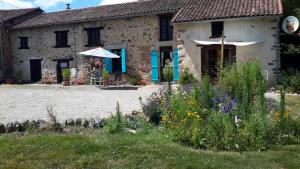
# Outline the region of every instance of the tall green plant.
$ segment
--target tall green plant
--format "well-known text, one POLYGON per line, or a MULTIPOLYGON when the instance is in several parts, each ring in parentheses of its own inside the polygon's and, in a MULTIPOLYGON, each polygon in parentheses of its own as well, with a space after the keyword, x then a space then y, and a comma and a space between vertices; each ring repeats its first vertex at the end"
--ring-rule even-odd
POLYGON ((261 73, 260 65, 258 61, 250 61, 242 63, 236 64, 219 70, 219 79, 218 86, 222 89, 234 95, 234 96, 238 101, 239 116, 240 115, 247 118, 253 113, 254 97, 256 95, 262 90, 264 84, 260 84, 263 82, 261 80, 263 76, 261 73))
POLYGON ((266 110, 266 106, 265 99, 266 101, 265 96, 265 81, 262 77, 260 80, 259 93, 259 97, 260 109, 263 115, 265 115, 267 113, 266 110))
POLYGON ((207 75, 205 75, 202 81, 202 89, 204 100, 203 107, 204 107, 208 110, 210 110, 212 106, 212 86, 210 82, 210 77, 207 75))
POLYGON ((280 121, 283 122, 285 121, 286 104, 285 101, 285 93, 282 87, 281 86, 280 93, 280 121))
POLYGON ((105 128, 106 132, 112 134, 121 132, 123 128, 123 117, 122 113, 120 109, 119 103, 117 103, 116 110, 116 115, 112 115, 112 117, 110 117, 107 121, 107 125, 106 123, 105 128))
POLYGON ((173 80, 173 68, 170 62, 170 60, 167 60, 166 63, 165 68, 163 70, 163 75, 165 80, 167 80, 168 84, 168 92, 171 93, 171 83, 173 80))

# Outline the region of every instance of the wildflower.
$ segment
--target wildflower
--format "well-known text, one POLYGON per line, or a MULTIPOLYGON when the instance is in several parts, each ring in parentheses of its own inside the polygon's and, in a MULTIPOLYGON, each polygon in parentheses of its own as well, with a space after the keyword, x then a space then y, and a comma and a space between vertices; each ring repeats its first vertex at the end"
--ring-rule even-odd
POLYGON ((169 118, 165 115, 162 116, 162 121, 167 121, 168 119, 169 118))
POLYGON ((286 119, 289 118, 289 112, 286 111, 284 115, 286 119))
POLYGON ((276 112, 274 115, 274 118, 276 122, 280 121, 280 112, 276 112))

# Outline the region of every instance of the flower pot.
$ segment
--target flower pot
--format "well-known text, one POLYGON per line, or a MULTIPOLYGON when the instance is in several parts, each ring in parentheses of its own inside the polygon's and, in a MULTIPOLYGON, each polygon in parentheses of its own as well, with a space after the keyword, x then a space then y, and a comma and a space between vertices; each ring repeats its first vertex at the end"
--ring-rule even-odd
POLYGON ((70 86, 71 85, 70 81, 63 81, 63 86, 70 86))
POLYGON ((109 80, 103 80, 103 85, 107 86, 108 84, 109 86, 109 80))

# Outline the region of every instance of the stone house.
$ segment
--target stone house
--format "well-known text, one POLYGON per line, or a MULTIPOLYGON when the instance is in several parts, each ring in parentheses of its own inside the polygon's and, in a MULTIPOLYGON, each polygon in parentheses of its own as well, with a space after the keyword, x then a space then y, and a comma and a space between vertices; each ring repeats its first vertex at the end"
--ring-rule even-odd
POLYGON ((10 30, 9 30, 11 27, 24 21, 27 19, 34 17, 38 15, 43 11, 38 8, 34 8, 30 9, 26 9, 8 10, 0 10, 0 82, 2 79, 4 74, 8 74, 6 73, 13 70, 9 69, 12 67, 11 50, 11 43, 9 43, 11 39, 10 34, 10 30))
POLYGON ((242 1, 232 0, 150 0, 145 1, 61 11, 49 13, 43 13, 14 26, 10 29, 11 35, 11 54, 14 72, 19 72, 19 78, 25 81, 36 82, 49 75, 53 76, 57 82, 61 83, 61 69, 67 67, 76 69, 77 76, 83 71, 88 58, 77 54, 80 52, 97 47, 102 47, 122 56, 121 59, 113 59, 106 62, 110 73, 127 73, 127 67, 134 67, 142 76, 146 82, 157 82, 163 80, 162 70, 165 65, 167 59, 173 61, 174 67, 174 80, 178 80, 178 76, 184 67, 189 67, 196 77, 201 78, 201 74, 208 73, 213 77, 215 63, 218 59, 220 32, 224 31, 225 39, 225 56, 226 60, 240 61, 250 58, 259 57, 267 77, 271 83, 275 82, 278 66, 278 19, 282 12, 281 0, 246 0, 242 1), (120 62, 123 58, 127 62, 120 62))

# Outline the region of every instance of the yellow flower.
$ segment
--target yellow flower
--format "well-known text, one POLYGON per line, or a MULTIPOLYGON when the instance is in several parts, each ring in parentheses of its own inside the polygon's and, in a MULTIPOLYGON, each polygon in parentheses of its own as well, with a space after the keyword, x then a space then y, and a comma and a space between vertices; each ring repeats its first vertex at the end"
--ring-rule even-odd
POLYGON ((280 112, 276 112, 274 115, 274 118, 276 122, 280 121, 280 112))
POLYGON ((165 115, 162 116, 162 121, 167 121, 168 119, 169 118, 165 115))
POLYGON ((286 111, 284 115, 286 117, 284 118, 289 118, 289 112, 286 111))

